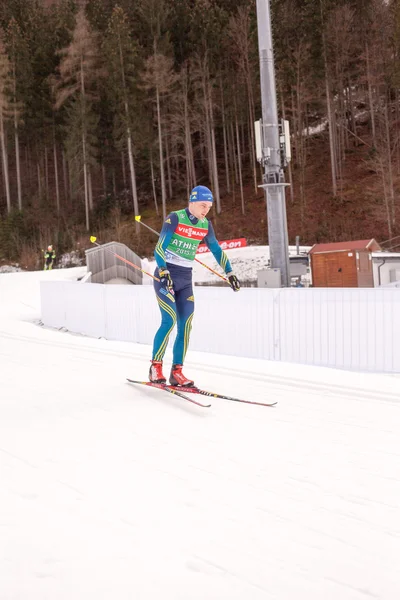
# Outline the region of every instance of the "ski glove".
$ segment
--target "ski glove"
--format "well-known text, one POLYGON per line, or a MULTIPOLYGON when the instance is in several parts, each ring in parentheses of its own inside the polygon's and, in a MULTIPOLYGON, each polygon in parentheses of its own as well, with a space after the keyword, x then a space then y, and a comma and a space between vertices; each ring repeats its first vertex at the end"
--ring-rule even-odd
POLYGON ((159 269, 160 282, 163 287, 167 290, 167 292, 174 294, 173 286, 173 282, 168 269, 159 269))
POLYGON ((236 291, 240 291, 240 283, 237 277, 233 273, 229 273, 231 274, 228 274, 228 279, 231 287, 233 291, 238 292, 236 291))

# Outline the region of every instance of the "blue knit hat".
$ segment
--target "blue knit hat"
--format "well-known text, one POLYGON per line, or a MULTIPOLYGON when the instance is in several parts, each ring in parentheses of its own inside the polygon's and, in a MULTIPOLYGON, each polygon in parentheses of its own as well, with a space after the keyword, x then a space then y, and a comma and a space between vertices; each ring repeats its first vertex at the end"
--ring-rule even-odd
POLYGON ((196 187, 192 189, 189 199, 189 202, 204 201, 206 201, 213 202, 213 197, 212 193, 210 189, 204 186, 196 186, 196 187))

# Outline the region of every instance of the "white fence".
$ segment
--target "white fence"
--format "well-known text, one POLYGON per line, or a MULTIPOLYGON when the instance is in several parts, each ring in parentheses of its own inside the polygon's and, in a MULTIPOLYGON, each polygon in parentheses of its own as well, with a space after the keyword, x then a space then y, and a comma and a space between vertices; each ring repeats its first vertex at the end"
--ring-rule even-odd
MULTIPOLYGON (((213 353, 379 372, 400 372, 400 290, 395 288, 365 289, 340 288, 336 289, 262 289, 248 288, 234 294, 229 288, 195 287, 196 309, 190 349, 213 353)), ((160 322, 160 317, 152 286, 110 286, 72 282, 41 282, 42 321, 45 325, 97 337, 148 344, 152 344, 154 334, 160 322)))

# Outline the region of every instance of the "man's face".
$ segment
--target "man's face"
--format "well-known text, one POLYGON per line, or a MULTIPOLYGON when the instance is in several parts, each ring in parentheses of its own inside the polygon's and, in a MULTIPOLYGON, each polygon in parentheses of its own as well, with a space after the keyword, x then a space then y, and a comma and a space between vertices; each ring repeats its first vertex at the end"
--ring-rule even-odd
POLYGON ((189 205, 189 210, 193 216, 194 215, 197 219, 203 219, 208 213, 212 206, 212 202, 208 201, 200 201, 196 202, 190 202, 189 205))

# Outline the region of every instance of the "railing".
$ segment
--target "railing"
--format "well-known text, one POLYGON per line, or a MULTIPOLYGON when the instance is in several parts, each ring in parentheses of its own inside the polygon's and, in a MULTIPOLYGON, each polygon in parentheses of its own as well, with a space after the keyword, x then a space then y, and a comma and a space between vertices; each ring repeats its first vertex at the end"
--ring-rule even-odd
POLYGON ((120 260, 111 253, 115 253, 128 260, 139 267, 141 267, 141 259, 130 249, 126 245, 116 242, 109 243, 94 247, 86 250, 87 271, 91 273, 91 283, 105 283, 108 281, 119 278, 125 279, 133 284, 142 285, 142 273, 138 270, 120 260))

